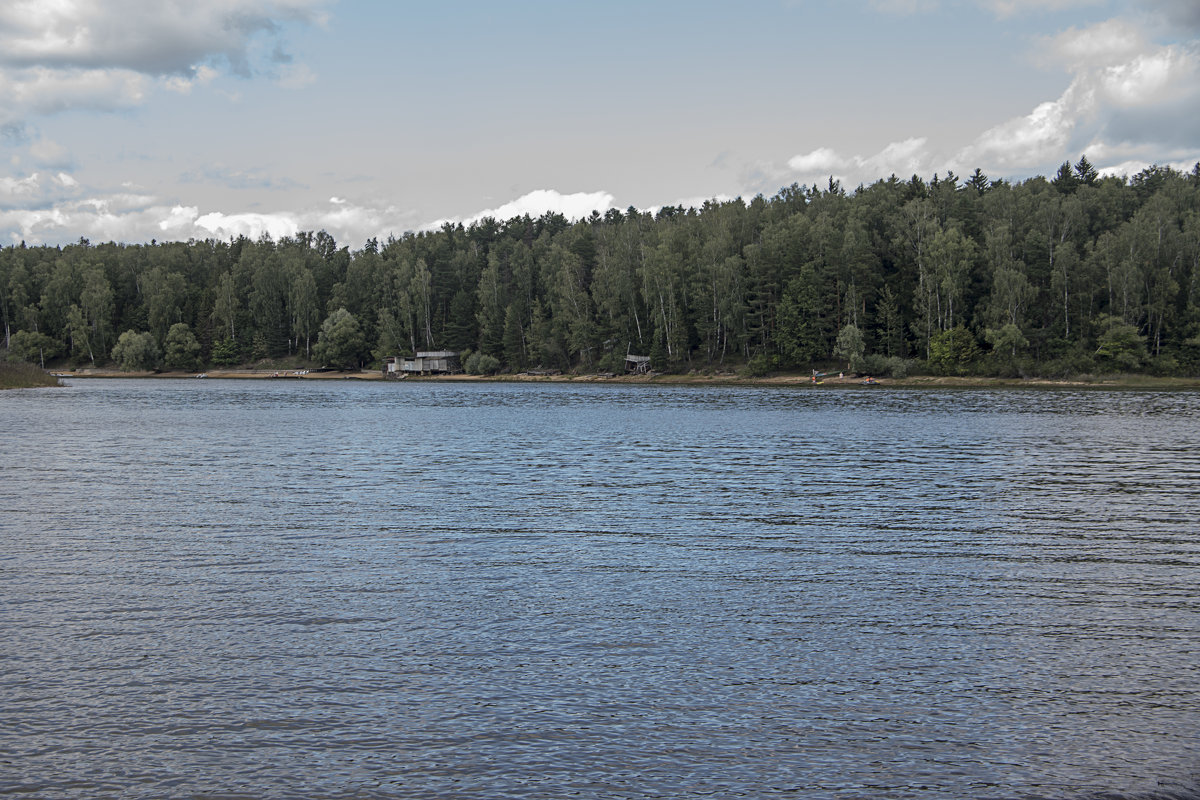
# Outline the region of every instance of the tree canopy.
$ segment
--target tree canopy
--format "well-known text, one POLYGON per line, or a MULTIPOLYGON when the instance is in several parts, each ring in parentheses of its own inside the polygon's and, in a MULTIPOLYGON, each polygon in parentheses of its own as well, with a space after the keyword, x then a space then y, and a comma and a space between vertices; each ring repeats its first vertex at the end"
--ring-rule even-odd
POLYGON ((648 212, 611 210, 574 223, 557 214, 460 224, 366 243, 355 252, 321 231, 291 237, 132 244, 13 245, 0 249, 0 310, 5 348, 15 360, 132 363, 116 333, 131 332, 168 366, 252 363, 287 358, 347 366, 426 349, 469 350, 510 372, 532 367, 587 371, 621 371, 626 353, 650 355, 655 370, 730 369, 750 365, 759 372, 852 363, 872 371, 920 368, 957 372, 1048 374, 1125 369, 1172 374, 1200 372, 1200 165, 1188 173, 1154 166, 1130 178, 1100 176, 1085 156, 1054 174, 1013 183, 991 180, 978 169, 969 176, 891 177, 848 191, 834 180, 825 188, 791 185, 775 195, 648 212))

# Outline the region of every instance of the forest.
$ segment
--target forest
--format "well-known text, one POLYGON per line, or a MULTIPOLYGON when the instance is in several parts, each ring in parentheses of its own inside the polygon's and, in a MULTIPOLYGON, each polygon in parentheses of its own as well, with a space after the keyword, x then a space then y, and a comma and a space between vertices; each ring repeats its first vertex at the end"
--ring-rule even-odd
POLYGON ((792 185, 769 197, 706 202, 701 208, 616 209, 573 222, 558 214, 460 224, 365 243, 355 251, 322 232, 302 232, 294 237, 129 244, 13 245, 0 249, 0 310, 6 359, 50 366, 185 370, 242 365, 377 366, 387 356, 442 349, 462 352, 468 371, 488 373, 541 369, 586 373, 623 371, 626 353, 649 355, 654 371, 746 374, 833 369, 896 377, 912 373, 1053 377, 1100 372, 1200 375, 1200 163, 1189 173, 1155 165, 1131 177, 1101 177, 1084 156, 1049 179, 991 180, 978 169, 970 177, 888 178, 848 191, 832 178, 826 188, 792 185))

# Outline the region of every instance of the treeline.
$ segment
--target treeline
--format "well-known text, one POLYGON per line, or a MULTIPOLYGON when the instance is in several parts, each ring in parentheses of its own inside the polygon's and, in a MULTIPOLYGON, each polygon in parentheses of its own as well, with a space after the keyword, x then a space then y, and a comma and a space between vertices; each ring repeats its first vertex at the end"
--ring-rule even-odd
POLYGON ((386 356, 438 349, 472 351, 472 362, 513 372, 533 368, 620 372, 626 353, 649 355, 656 371, 747 369, 752 372, 833 367, 897 375, 914 368, 945 373, 1030 374, 1133 371, 1200 374, 1200 163, 1190 174, 1154 166, 1129 179, 1098 176, 1085 157, 1054 175, 1012 183, 974 175, 882 180, 849 192, 833 181, 824 189, 791 185, 772 197, 707 203, 701 208, 666 207, 655 213, 613 210, 573 223, 559 215, 483 221, 368 243, 353 252, 322 231, 279 239, 53 246, 11 246, 0 250, 0 310, 10 360, 183 369, 252 363, 371 364, 386 356))

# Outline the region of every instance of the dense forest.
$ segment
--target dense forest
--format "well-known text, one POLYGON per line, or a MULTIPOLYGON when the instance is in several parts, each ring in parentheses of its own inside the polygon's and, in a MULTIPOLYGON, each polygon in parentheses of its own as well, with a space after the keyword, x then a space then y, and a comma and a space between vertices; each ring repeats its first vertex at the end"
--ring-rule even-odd
POLYGON ((898 376, 912 370, 949 374, 1048 375, 1122 371, 1200 375, 1200 163, 1189 174, 1154 166, 1130 178, 1100 177, 1085 157, 1055 174, 1014 183, 982 175, 880 180, 849 192, 832 179, 826 188, 791 185, 772 197, 707 203, 701 208, 664 207, 656 213, 612 210, 573 223, 556 214, 457 225, 366 244, 354 252, 322 231, 281 239, 93 244, 85 240, 64 247, 15 245, 0 250, 0 309, 7 358, 39 364, 184 369, 245 364, 371 365, 386 356, 438 349, 463 351, 469 371, 514 372, 535 368, 588 372, 621 372, 627 352, 648 355, 655 371, 745 370, 750 373, 831 368, 898 376))

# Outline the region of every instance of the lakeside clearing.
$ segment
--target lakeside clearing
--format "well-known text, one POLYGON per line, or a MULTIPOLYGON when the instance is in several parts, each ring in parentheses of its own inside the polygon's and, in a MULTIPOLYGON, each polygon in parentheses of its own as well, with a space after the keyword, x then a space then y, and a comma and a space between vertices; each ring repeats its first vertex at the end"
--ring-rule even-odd
MULTIPOLYGON (((1109 389, 1200 390, 1200 377, 1161 377, 1131 374, 1061 378, 1006 378, 959 376, 911 376, 903 378, 872 378, 873 385, 864 385, 865 376, 825 376, 815 385, 810 374, 793 373, 756 377, 727 373, 653 374, 649 375, 567 374, 550 375, 529 373, 505 374, 488 376, 462 374, 427 376, 410 376, 400 380, 444 383, 469 382, 594 383, 717 386, 809 386, 815 389, 834 388, 860 388, 866 390, 889 388, 1083 388, 1109 389)), ((247 369, 217 369, 202 373, 170 371, 156 372, 130 372, 97 368, 72 371, 56 371, 51 378, 137 378, 284 380, 351 380, 384 381, 384 377, 379 370, 338 371, 247 369)))

